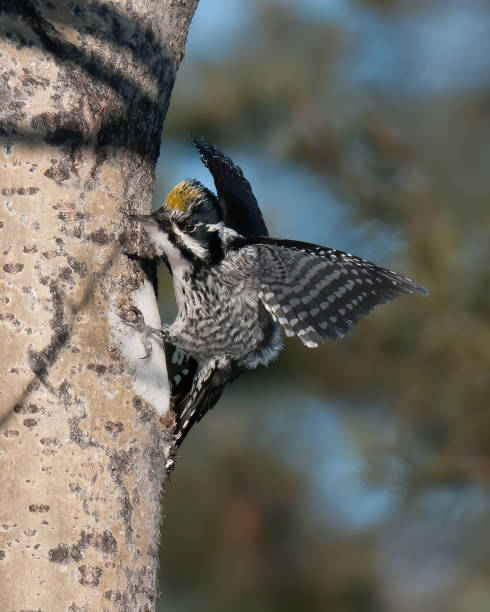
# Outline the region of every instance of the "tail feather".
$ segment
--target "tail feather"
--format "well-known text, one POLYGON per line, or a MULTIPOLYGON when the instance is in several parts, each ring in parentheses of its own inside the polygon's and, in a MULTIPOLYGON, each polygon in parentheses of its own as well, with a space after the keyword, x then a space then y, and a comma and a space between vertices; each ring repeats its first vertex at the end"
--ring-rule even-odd
POLYGON ((177 446, 180 446, 194 424, 198 421, 216 404, 222 393, 225 382, 215 385, 216 381, 218 369, 216 363, 212 362, 211 364, 204 368, 197 371, 192 380, 192 386, 189 392, 183 396, 178 404, 174 408, 177 415, 177 424, 174 439, 177 446))

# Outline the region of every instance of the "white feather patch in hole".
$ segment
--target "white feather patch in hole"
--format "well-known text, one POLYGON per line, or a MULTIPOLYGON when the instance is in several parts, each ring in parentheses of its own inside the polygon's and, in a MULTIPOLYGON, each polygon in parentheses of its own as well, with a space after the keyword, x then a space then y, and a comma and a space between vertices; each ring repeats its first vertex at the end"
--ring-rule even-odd
MULTIPOLYGON (((130 324, 126 323, 118 314, 118 309, 115 303, 111 303, 109 310, 108 322, 111 333, 111 342, 119 351, 128 364, 133 388, 135 393, 153 406, 159 417, 167 412, 169 404, 169 384, 166 366, 165 355, 162 340, 152 334, 149 339, 152 345, 152 354, 145 359, 141 359, 145 353, 141 333, 130 324)), ((153 287, 149 281, 145 280, 143 284, 134 292, 131 297, 133 303, 141 312, 147 325, 158 328, 162 326, 153 287)))

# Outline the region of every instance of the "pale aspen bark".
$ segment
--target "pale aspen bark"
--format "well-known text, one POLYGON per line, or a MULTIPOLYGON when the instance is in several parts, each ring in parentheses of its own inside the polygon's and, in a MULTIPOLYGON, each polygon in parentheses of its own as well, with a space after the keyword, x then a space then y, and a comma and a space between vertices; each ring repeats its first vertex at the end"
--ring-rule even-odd
POLYGON ((48 0, 0 0, 0 537, 0 611, 153 610, 155 605, 162 487, 171 436, 168 387, 163 346, 154 338, 152 356, 143 361, 144 349, 139 334, 121 318, 131 303, 139 307, 149 325, 160 325, 154 290, 139 261, 126 256, 120 246, 120 236, 134 232, 124 213, 150 211, 154 167, 159 150, 160 134, 177 68, 182 58, 187 30, 198 0, 48 0))

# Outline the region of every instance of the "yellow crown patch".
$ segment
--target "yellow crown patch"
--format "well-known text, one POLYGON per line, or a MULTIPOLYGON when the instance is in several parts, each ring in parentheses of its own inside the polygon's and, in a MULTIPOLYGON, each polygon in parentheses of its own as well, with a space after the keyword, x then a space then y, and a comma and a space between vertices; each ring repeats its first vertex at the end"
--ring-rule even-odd
POLYGON ((190 204, 203 198, 203 190, 201 185, 188 181, 182 181, 171 190, 166 197, 165 204, 170 208, 181 211, 186 211, 190 204))

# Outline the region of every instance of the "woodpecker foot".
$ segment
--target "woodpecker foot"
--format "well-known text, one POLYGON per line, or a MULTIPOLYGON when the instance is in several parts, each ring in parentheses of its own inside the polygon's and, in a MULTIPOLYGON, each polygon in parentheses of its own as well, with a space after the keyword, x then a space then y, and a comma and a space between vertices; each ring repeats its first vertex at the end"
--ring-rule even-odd
POLYGON ((146 353, 140 359, 147 359, 152 353, 152 344, 150 340, 150 335, 156 335, 165 340, 166 338, 166 330, 149 326, 145 323, 143 315, 139 309, 133 305, 131 305, 128 310, 130 310, 125 318, 126 322, 133 326, 141 335, 141 341, 146 353))

